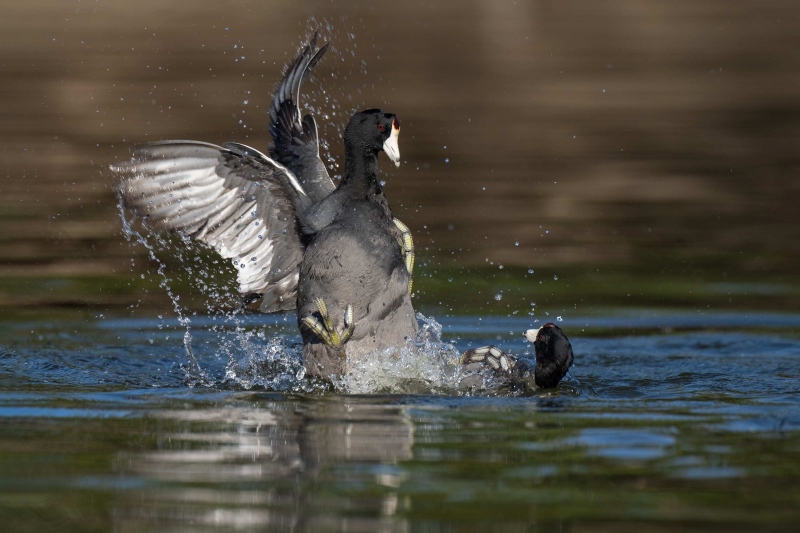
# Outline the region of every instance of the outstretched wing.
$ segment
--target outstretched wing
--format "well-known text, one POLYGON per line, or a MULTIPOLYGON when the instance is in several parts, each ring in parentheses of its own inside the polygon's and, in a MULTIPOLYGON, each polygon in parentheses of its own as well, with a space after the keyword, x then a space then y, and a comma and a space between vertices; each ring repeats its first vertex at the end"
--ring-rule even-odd
POLYGON ((306 73, 310 71, 328 49, 328 43, 317 49, 317 33, 313 37, 288 67, 281 82, 276 89, 270 111, 270 133, 274 142, 270 147, 270 156, 296 175, 311 200, 315 202, 327 196, 335 187, 319 154, 319 145, 317 128, 314 118, 309 114, 301 117, 299 105, 300 87, 306 73))
POLYGON ((120 177, 118 188, 126 204, 156 229, 175 231, 211 246, 224 257, 232 259, 236 268, 240 291, 244 294, 258 294, 263 296, 261 310, 265 312, 294 309, 300 264, 304 250, 298 231, 292 195, 303 196, 304 192, 294 176, 286 169, 255 150, 241 145, 216 146, 212 144, 190 141, 165 141, 135 147, 132 160, 111 166, 120 177))

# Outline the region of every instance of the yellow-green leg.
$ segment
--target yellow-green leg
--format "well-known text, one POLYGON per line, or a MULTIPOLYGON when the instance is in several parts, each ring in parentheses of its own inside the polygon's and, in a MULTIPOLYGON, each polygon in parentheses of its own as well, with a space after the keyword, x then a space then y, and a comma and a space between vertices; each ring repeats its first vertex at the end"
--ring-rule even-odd
POLYGON ((409 228, 397 218, 394 218, 393 221, 396 226, 401 232, 401 237, 397 240, 403 252, 406 267, 409 274, 409 293, 412 293, 413 279, 413 271, 415 258, 415 254, 412 234, 409 228))
POLYGON ((328 312, 326 304, 322 298, 315 298, 314 302, 317 308, 320 319, 313 315, 301 318, 302 323, 308 327, 322 342, 332 348, 342 348, 345 343, 349 340, 354 331, 353 309, 351 305, 347 303, 344 316, 344 329, 340 332, 335 328, 328 312))

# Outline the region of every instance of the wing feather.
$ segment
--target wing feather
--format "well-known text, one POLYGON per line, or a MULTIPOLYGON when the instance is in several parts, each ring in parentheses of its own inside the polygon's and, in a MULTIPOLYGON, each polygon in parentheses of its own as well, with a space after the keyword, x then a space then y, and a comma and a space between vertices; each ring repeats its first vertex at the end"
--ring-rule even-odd
POLYGON ((236 268, 241 293, 262 295, 261 311, 270 312, 295 308, 299 266, 304 250, 298 231, 294 206, 295 196, 305 194, 295 177, 286 168, 256 151, 244 152, 233 146, 229 148, 191 141, 168 141, 136 147, 132 160, 111 166, 119 177, 117 188, 127 206, 143 218, 153 229, 174 231, 211 246, 224 257, 231 259, 236 268))
POLYGON ((306 46, 301 50, 287 69, 282 80, 276 89, 270 109, 270 132, 274 142, 269 150, 272 158, 289 169, 297 177, 310 198, 314 201, 318 201, 330 194, 335 187, 319 154, 319 144, 316 123, 311 115, 301 116, 300 109, 300 87, 305 76, 317 63, 328 49, 328 43, 317 49, 318 34, 315 34, 306 46))

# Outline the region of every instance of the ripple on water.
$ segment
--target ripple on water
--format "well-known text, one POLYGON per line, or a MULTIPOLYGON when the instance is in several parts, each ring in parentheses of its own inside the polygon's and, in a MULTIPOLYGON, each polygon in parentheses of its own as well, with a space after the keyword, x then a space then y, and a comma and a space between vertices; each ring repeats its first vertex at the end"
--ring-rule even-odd
POLYGON ((670 429, 650 429, 588 428, 581 431, 575 436, 565 440, 565 444, 571 446, 579 446, 587 448, 590 455, 612 459, 637 460, 652 460, 664 457, 669 453, 669 448, 675 445, 676 439, 670 429))

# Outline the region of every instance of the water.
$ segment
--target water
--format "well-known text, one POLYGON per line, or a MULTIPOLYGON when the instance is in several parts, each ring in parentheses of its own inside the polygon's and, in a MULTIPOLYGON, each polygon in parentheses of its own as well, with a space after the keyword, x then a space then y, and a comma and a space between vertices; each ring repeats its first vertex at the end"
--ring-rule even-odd
MULTIPOLYGON (((5 322, 0 328, 0 517, 9 531, 35 530, 200 531, 560 531, 602 527, 619 530, 712 531, 786 530, 799 519, 797 477, 800 472, 800 342, 796 335, 800 315, 676 314, 641 312, 629 315, 565 319, 577 358, 570 377, 556 389, 527 397, 460 397, 443 394, 344 395, 324 390, 285 391, 297 387, 291 364, 261 367, 261 381, 253 380, 242 363, 300 342, 290 317, 242 317, 237 325, 221 327, 214 316, 196 316, 191 327, 194 361, 183 346, 184 326, 173 319, 74 316, 60 322, 5 322), (198 364, 209 383, 195 380, 198 364)), ((521 334, 529 319, 443 318, 444 337, 462 348, 493 342, 519 354, 526 349, 521 334)))
POLYGON ((0 7, 0 282, 0 525, 3 531, 631 531, 795 531, 800 521, 798 371, 800 364, 798 173, 797 2, 738 0, 695 2, 500 2, 412 1, 377 4, 317 2, 140 2, 42 0, 0 7), (381 106, 401 116, 403 165, 385 174, 386 189, 397 216, 410 226, 418 246, 414 306, 445 327, 408 367, 379 358, 334 389, 303 377, 294 316, 231 315, 233 270, 204 253, 164 240, 152 251, 123 239, 107 166, 128 156, 131 144, 161 139, 235 140, 267 149, 266 107, 280 71, 304 37, 317 28, 332 39, 331 51, 302 90, 320 125, 323 154, 334 176, 341 173, 341 131, 352 109, 381 106), (576 365, 558 389, 528 396, 466 396, 452 388, 448 353, 490 343, 520 354, 529 349, 521 333, 537 321, 559 321, 575 347, 576 365))

